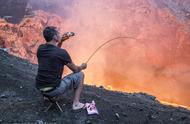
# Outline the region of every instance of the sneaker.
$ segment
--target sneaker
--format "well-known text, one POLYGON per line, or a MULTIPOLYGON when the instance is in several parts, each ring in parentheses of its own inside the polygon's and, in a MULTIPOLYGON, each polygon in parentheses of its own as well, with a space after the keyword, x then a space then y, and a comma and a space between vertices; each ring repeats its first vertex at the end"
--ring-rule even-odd
POLYGON ((78 102, 80 103, 74 104, 73 103, 72 109, 75 110, 83 109, 85 106, 85 104, 78 102))

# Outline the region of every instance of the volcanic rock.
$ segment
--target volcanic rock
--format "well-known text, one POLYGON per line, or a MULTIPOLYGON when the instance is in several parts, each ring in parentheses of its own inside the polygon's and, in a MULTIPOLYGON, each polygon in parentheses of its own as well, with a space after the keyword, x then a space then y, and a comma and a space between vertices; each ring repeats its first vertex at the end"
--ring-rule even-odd
POLYGON ((152 99, 148 99, 145 97, 140 97, 142 93, 129 94, 125 93, 127 96, 119 92, 115 92, 106 90, 102 90, 98 88, 85 85, 84 92, 81 96, 83 101, 91 102, 93 98, 95 101, 100 114, 95 116, 89 116, 86 114, 86 110, 75 113, 73 113, 71 109, 72 103, 67 101, 70 96, 63 96, 63 101, 59 104, 65 104, 64 108, 64 112, 60 114, 59 110, 53 107, 46 113, 42 111, 40 111, 47 107, 43 103, 44 101, 39 91, 35 87, 35 78, 37 70, 37 65, 31 64, 25 64, 29 62, 22 59, 8 54, 7 52, 0 51, 0 60, 5 58, 9 61, 0 61, 0 72, 4 71, 5 73, 9 73, 10 77, 6 78, 2 76, 2 73, 0 73, 0 94, 8 94, 9 97, 6 98, 6 100, 0 100, 0 109, 1 107, 0 116, 0 120, 3 120, 3 123, 29 123, 34 122, 39 123, 43 122, 52 123, 60 123, 58 122, 67 123, 71 123, 76 124, 81 123, 97 123, 101 124, 110 123, 129 123, 137 124, 141 123, 154 122, 154 124, 168 123, 166 124, 175 123, 181 124, 190 122, 190 111, 186 109, 182 108, 177 108, 170 106, 166 106, 161 104, 157 102, 152 102, 152 99), (98 94, 102 98, 110 100, 109 105, 107 101, 106 101, 97 97, 93 94, 98 94), (6 66, 13 62, 14 67, 6 66), (18 79, 18 82, 14 82, 14 78, 18 79), (139 108, 143 109, 143 111, 139 112, 139 108), (30 70, 32 66, 35 70, 30 70), (121 107, 111 107, 116 105, 121 107), (22 90, 19 86, 23 86, 22 90), (123 112, 120 116, 119 112, 123 112), (17 74, 20 74, 19 78, 17 74))
POLYGON ((0 23, 0 46, 2 50, 7 51, 12 54, 20 57, 25 58, 35 63, 36 61, 36 52, 39 45, 43 43, 44 40, 42 35, 42 31, 47 25, 51 25, 59 27, 62 27, 63 21, 61 18, 53 14, 51 14, 41 11, 35 11, 34 14, 35 16, 32 18, 23 18, 22 22, 21 22, 17 24, 12 24, 5 21, 1 22, 0 23), (51 19, 50 17, 51 15, 51 19))
POLYGON ((2 94, 1 96, 0 94, 0 98, 8 98, 8 96, 4 94, 2 94))
POLYGON ((117 113, 115 113, 116 119, 118 119, 119 121, 120 117, 118 113, 117 113))

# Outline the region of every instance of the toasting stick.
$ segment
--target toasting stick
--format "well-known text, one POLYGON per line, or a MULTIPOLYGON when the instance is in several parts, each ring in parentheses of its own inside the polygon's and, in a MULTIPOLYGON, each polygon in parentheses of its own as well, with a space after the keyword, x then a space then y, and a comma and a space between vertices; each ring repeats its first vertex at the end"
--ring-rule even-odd
POLYGON ((131 37, 124 36, 122 37, 116 37, 107 41, 102 44, 97 48, 95 50, 90 56, 87 60, 86 63, 88 63, 93 56, 104 46, 112 41, 119 39, 132 39, 137 41, 138 39, 131 37))

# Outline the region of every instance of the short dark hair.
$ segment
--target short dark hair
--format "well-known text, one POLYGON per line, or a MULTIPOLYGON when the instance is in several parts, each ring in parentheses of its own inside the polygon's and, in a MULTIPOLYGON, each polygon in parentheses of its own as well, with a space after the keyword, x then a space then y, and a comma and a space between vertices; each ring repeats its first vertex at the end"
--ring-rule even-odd
POLYGON ((54 35, 57 35, 58 31, 57 33, 57 28, 53 26, 50 26, 46 27, 43 31, 43 35, 46 41, 47 42, 51 42, 49 41, 53 40, 54 35))

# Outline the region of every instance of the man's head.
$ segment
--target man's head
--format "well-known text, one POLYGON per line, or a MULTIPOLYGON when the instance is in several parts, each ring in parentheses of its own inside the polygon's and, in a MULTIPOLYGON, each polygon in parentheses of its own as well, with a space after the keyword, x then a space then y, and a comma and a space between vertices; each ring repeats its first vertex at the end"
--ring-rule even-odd
POLYGON ((59 33, 56 27, 52 26, 49 26, 45 28, 43 32, 43 35, 46 41, 47 42, 54 41, 58 42, 61 41, 61 38, 59 33))

